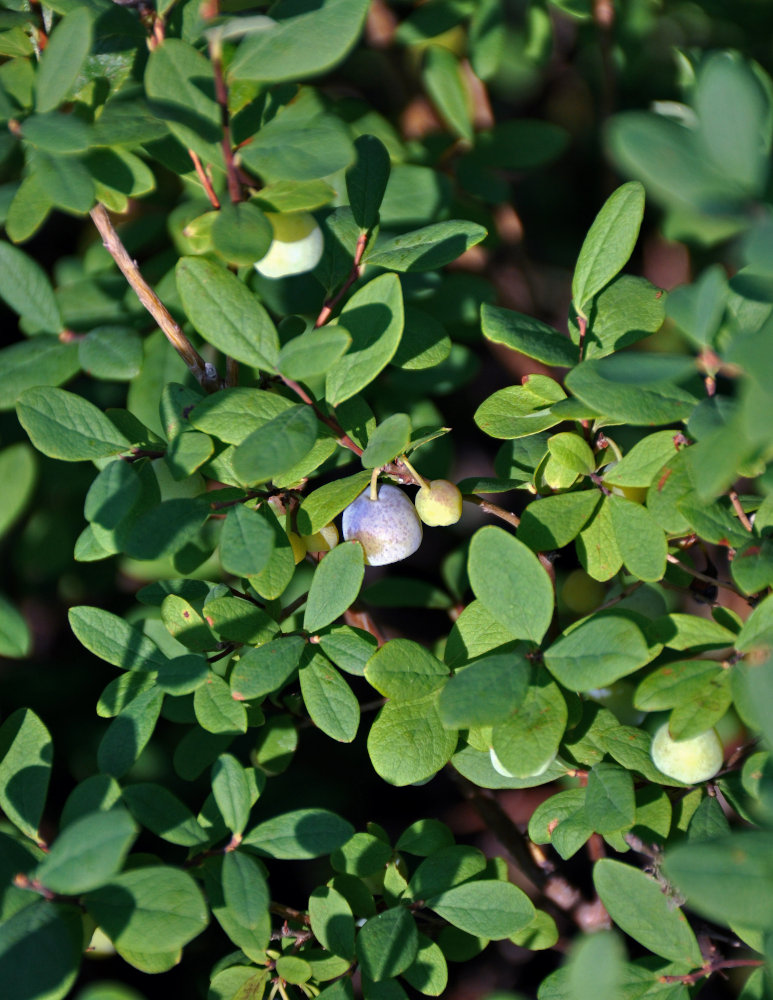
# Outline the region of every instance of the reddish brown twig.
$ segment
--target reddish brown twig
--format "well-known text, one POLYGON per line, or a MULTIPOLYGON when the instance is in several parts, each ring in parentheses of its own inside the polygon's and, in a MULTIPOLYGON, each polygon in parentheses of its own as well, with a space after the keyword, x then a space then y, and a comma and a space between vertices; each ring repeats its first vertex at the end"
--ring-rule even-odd
POLYGON ((362 232, 359 237, 356 246, 351 270, 341 289, 324 304, 314 324, 315 328, 319 328, 328 322, 333 311, 351 286, 359 277, 361 273, 361 262, 368 239, 368 232, 362 232))
POLYGON ((199 157, 193 150, 189 148, 188 153, 194 165, 195 170, 198 177, 212 206, 216 210, 220 208, 220 202, 215 192, 210 179, 199 157))

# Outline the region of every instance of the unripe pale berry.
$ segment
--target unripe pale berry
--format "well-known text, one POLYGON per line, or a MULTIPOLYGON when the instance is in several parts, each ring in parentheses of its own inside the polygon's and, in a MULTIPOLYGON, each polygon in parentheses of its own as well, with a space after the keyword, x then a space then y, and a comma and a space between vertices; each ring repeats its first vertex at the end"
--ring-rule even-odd
POLYGON ((364 549, 366 565, 374 566, 390 564, 406 558, 417 550, 422 538, 422 525, 415 508, 408 496, 395 486, 386 484, 379 487, 376 501, 371 499, 369 490, 365 491, 343 511, 343 535, 345 540, 358 540, 364 549))
POLYGON ((254 264, 257 271, 265 277, 272 278, 279 278, 302 273, 312 270, 320 260, 324 249, 323 233, 313 216, 307 212, 281 213, 265 212, 273 230, 273 240, 265 256, 254 264))
POLYGON ((491 763, 495 771, 505 777, 514 778, 512 777, 526 778, 537 777, 545 773, 550 766, 555 760, 557 753, 555 752, 536 770, 527 775, 520 774, 516 775, 505 767, 500 760, 492 747, 489 751, 491 763))
POLYGON ((421 520, 428 526, 445 526, 457 523, 461 517, 463 501, 461 492, 455 484, 447 480, 439 479, 430 482, 419 489, 414 500, 415 506, 421 520))
POLYGON ((294 532, 288 532, 288 539, 290 542, 293 554, 295 565, 299 564, 305 557, 307 550, 305 541, 301 536, 294 532))
POLYGON ((337 527, 333 523, 329 523, 316 532, 310 535, 303 535, 302 538, 305 543, 307 552, 325 552, 329 551, 337 545, 339 541, 339 535, 337 527))
POLYGON ((634 502, 641 504, 645 502, 647 494, 647 487, 627 486, 628 485, 621 486, 613 483, 614 473, 610 479, 609 474, 618 464, 617 460, 607 464, 604 470, 604 483, 613 495, 621 496, 634 502))
POLYGON ((654 764, 662 773, 687 784, 696 784, 712 778, 721 768, 723 761, 723 748, 716 730, 710 729, 690 739, 676 741, 670 736, 667 722, 658 729, 653 738, 650 753, 654 764))

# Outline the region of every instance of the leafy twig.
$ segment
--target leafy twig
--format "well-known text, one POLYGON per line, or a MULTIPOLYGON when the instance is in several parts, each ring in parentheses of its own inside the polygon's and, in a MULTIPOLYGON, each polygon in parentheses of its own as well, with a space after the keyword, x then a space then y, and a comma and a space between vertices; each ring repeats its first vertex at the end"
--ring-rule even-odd
POLYGON ((193 163, 197 175, 211 204, 215 210, 219 210, 221 206, 219 200, 210 180, 198 155, 192 149, 188 148, 188 153, 193 163))

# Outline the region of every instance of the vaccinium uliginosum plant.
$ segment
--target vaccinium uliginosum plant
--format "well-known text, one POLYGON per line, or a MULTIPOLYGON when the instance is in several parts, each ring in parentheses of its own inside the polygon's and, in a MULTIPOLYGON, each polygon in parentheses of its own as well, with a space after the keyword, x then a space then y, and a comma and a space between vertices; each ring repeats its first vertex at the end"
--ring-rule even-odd
MULTIPOLYGON (((605 134, 607 161, 624 175, 607 200, 583 190, 576 201, 601 207, 588 233, 562 232, 574 263, 568 317, 556 311, 522 245, 521 194, 529 227, 553 231, 551 166, 576 148, 558 124, 494 114, 546 78, 553 21, 537 2, 521 24, 500 1, 371 4, 366 0, 280 0, 266 13, 223 0, 135 3, 8 0, 0 14, 1 299, 19 318, 19 340, 3 350, 0 528, 20 523, 39 468, 41 486, 7 563, 43 593, 53 576, 83 652, 72 670, 107 671, 97 710, 78 718, 78 751, 54 753, 40 698, 77 687, 59 662, 22 701, 4 693, 0 734, 0 982, 5 1000, 94 996, 78 979, 83 954, 111 953, 110 980, 129 969, 189 977, 184 992, 219 1000, 441 996, 453 969, 501 940, 547 956, 518 966, 499 953, 497 982, 551 1000, 615 997, 682 998, 715 970, 751 966, 742 997, 761 998, 773 921, 771 727, 773 715, 773 437, 773 263, 767 181, 773 115, 767 71, 739 55, 684 46, 679 60, 685 103, 611 115, 605 134), (466 800, 514 867, 455 837, 452 813, 354 823, 311 730, 342 745, 375 785, 426 786, 427 803, 466 800), (667 236, 715 261, 668 296, 631 266, 648 192, 667 236), (406 80, 401 114, 372 97, 373 66, 384 81, 406 80), (598 899, 583 901, 563 863, 584 852, 598 899), (48 238, 63 215, 84 220, 53 262, 48 238), (513 259, 535 287, 514 297, 513 259), (67 537, 73 499, 84 509, 77 539, 67 537), (294 861, 300 872, 287 898, 281 861, 294 861), (461 388, 477 407, 468 427, 461 388), (192 980, 205 954, 210 981, 192 980), (48 795, 53 758, 62 773, 48 795)), ((660 36, 638 8, 555 2, 556 60, 569 30, 604 59, 605 106, 632 89, 660 36)), ((23 659, 32 642, 24 616, 0 598, 0 653, 23 659)), ((111 997, 137 996, 119 982, 111 997)))

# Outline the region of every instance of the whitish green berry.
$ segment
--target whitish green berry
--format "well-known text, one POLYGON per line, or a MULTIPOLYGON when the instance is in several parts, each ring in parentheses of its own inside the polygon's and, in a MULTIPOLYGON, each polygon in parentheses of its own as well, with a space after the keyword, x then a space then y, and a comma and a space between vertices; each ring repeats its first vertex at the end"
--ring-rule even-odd
POLYGON ((414 501, 419 516, 424 523, 429 526, 444 526, 454 524, 461 518, 463 501, 461 492, 455 484, 447 480, 439 479, 430 482, 419 489, 414 501))
POLYGON ((254 265, 259 273, 268 278, 279 278, 302 273, 312 270, 320 260, 324 249, 324 243, 322 231, 313 216, 308 212, 285 213, 276 213, 266 212, 266 217, 271 224, 274 235, 273 240, 265 256, 254 265))
POLYGON ((650 753, 655 766, 664 774, 687 784, 696 784, 712 778, 721 768, 723 761, 723 749, 718 735, 715 729, 710 729, 693 738, 677 741, 670 736, 667 722, 658 729, 653 738, 650 753))

